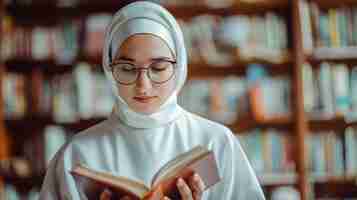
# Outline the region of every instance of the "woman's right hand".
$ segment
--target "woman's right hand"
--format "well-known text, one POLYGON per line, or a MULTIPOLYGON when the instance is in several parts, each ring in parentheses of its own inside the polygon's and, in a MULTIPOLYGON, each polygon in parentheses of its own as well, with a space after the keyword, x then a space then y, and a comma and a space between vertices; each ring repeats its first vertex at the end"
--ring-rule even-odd
MULTIPOLYGON (((100 196, 100 200, 111 200, 112 194, 110 190, 107 189, 103 191, 100 196)), ((120 198, 120 200, 129 200, 131 199, 127 196, 120 198)))

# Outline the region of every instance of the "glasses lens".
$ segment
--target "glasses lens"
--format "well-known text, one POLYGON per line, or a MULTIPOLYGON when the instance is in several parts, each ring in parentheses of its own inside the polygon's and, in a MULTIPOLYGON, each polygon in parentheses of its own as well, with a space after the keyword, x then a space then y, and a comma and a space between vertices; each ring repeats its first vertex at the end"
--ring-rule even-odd
POLYGON ((113 75, 116 81, 120 82, 118 83, 128 84, 132 83, 136 81, 137 74, 137 70, 134 65, 126 63, 121 63, 113 66, 113 75))
POLYGON ((174 72, 174 67, 172 62, 166 61, 157 61, 159 62, 155 62, 150 65, 149 76, 152 81, 156 83, 162 83, 168 81, 173 76, 174 72))

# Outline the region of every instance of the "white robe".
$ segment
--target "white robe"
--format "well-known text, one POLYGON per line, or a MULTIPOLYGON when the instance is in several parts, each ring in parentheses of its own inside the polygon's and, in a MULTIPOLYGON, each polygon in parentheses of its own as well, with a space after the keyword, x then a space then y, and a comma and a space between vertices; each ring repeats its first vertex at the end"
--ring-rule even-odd
POLYGON ((223 126, 190 113, 185 110, 175 121, 158 128, 153 128, 151 134, 149 129, 133 129, 120 121, 117 115, 113 114, 106 120, 74 136, 70 142, 61 149, 50 163, 43 185, 40 196, 41 200, 74 199, 87 199, 69 172, 78 162, 94 169, 108 172, 115 175, 128 177, 142 182, 149 186, 154 174, 167 162, 179 154, 189 150, 198 145, 202 145, 213 151, 217 160, 218 168, 221 177, 221 181, 209 189, 205 191, 202 200, 263 200, 264 196, 253 171, 237 139, 230 130, 223 126))

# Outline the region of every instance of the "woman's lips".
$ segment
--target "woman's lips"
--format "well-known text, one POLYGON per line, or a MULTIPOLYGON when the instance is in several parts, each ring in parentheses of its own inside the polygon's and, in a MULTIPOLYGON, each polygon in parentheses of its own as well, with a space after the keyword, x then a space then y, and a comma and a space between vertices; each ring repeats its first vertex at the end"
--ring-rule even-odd
POLYGON ((150 96, 147 96, 143 97, 135 97, 133 98, 134 100, 139 102, 142 103, 148 103, 154 99, 155 97, 156 96, 148 97, 150 96))

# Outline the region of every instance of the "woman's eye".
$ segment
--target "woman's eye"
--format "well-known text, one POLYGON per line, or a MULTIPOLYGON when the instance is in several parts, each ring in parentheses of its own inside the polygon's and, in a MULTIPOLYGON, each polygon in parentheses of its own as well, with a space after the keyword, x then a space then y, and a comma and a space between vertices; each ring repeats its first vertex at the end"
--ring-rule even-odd
POLYGON ((160 63, 158 63, 152 64, 151 68, 152 70, 157 72, 164 71, 169 67, 170 63, 162 62, 160 63))
POLYGON ((152 70, 158 72, 160 72, 166 70, 166 68, 152 67, 152 70))
POLYGON ((124 64, 120 66, 120 69, 124 70, 122 71, 126 71, 130 72, 131 71, 135 71, 135 67, 131 65, 127 64, 124 64))

